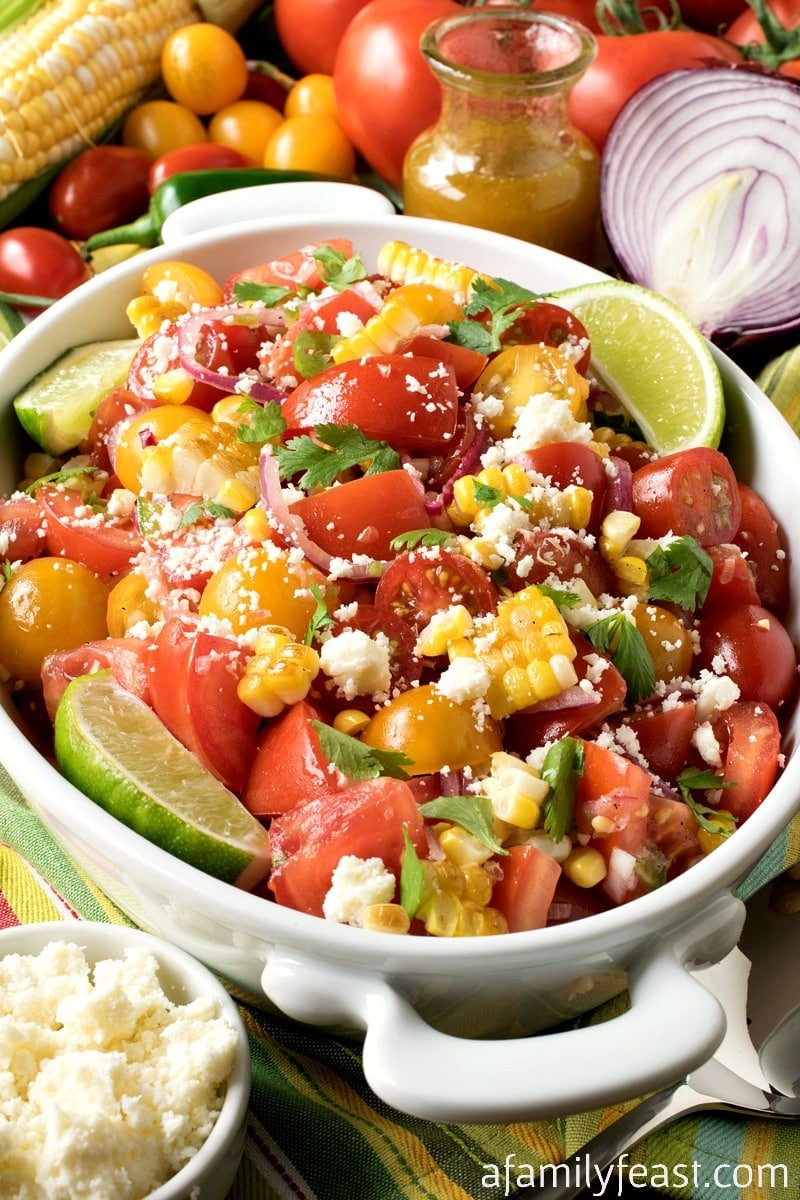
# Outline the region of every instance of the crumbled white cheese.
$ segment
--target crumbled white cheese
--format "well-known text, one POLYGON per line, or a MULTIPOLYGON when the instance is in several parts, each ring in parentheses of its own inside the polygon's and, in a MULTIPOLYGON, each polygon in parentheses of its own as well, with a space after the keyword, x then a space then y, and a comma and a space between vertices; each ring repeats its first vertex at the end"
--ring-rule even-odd
POLYGON ((442 673, 435 685, 436 692, 458 704, 467 704, 485 697, 491 682, 491 673, 481 660, 464 655, 456 657, 442 673))
POLYGON ((320 665, 323 672, 329 676, 340 690, 346 699, 351 700, 360 695, 384 695, 388 693, 391 685, 390 643, 386 635, 379 632, 373 637, 361 630, 346 629, 323 643, 320 649, 320 665))
POLYGON ((714 769, 722 767, 722 753, 720 745, 714 733, 710 722, 705 721, 695 727, 692 736, 692 743, 699 753, 704 762, 714 769))
POLYGON ((345 855, 339 862, 333 872, 330 886, 323 903, 323 914, 326 919, 343 924, 361 926, 365 909, 374 904, 391 903, 396 889, 396 879, 379 857, 372 857, 365 860, 353 855, 345 855))
POLYGON ((733 679, 724 674, 716 674, 703 670, 693 685, 693 689, 696 695, 696 718, 699 723, 709 720, 730 707, 740 696, 740 689, 733 679))
POLYGON ((7 1200, 141 1200, 182 1168, 202 1146, 216 1121, 236 1054, 237 1033, 218 1012, 213 997, 201 997, 185 1004, 174 1004, 160 988, 157 960, 143 948, 128 949, 123 958, 98 962, 93 970, 80 946, 53 942, 36 955, 9 954, 0 960, 0 1191, 7 1200))

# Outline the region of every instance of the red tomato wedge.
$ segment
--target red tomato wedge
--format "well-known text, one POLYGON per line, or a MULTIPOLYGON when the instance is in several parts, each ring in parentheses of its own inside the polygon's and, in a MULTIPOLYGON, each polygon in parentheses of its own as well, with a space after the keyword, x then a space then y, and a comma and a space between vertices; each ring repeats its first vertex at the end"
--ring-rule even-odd
POLYGON ((340 331, 339 320, 347 315, 348 319, 354 317, 364 324, 378 311, 371 295, 360 291, 354 287, 324 298, 312 298, 267 354, 267 365, 271 374, 279 380, 284 376, 296 376, 294 357, 295 343, 300 335, 307 332, 331 335, 337 335, 340 331))
POLYGON ((401 346, 399 352, 403 354, 435 359, 452 367, 459 388, 463 391, 468 389, 476 380, 488 362, 488 356, 472 348, 425 334, 417 334, 401 346))
POLYGON ((301 701, 267 723, 259 739, 257 751, 242 796, 244 804, 255 816, 264 817, 284 813, 311 800, 343 789, 349 783, 342 774, 330 765, 323 752, 313 722, 322 718, 320 712, 309 701, 301 701))
POLYGON ((363 555, 380 561, 394 558, 393 540, 403 533, 430 527, 430 519, 425 508, 421 490, 408 473, 400 468, 358 478, 316 494, 307 496, 291 505, 290 512, 302 518, 309 538, 327 554, 347 559, 363 555))
POLYGON ((107 638, 100 641, 93 641, 76 648, 54 652, 45 659, 42 666, 43 697, 48 714, 53 721, 60 696, 70 681, 78 676, 104 670, 110 670, 119 684, 147 703, 151 703, 150 686, 153 657, 153 641, 135 638, 107 638))
POLYGON ((94 511, 78 490, 47 485, 36 490, 36 498, 42 507, 47 529, 48 553, 78 561, 102 578, 126 571, 133 557, 142 550, 142 540, 129 518, 118 520, 107 520, 102 513, 94 511))
POLYGON ((437 359, 409 358, 400 354, 372 356, 335 365, 301 383, 283 404, 282 411, 289 433, 328 424, 355 425, 369 438, 388 442, 394 449, 433 453, 443 450, 455 437, 458 409, 458 389, 453 369, 437 359))
POLYGON ((11 561, 26 561, 40 556, 47 550, 46 527, 42 506, 31 496, 20 495, 0 501, 0 544, 4 549, 4 557, 11 561))
POLYGON ((730 786, 723 789, 719 807, 732 813, 740 823, 748 818, 761 803, 771 788, 777 775, 780 751, 780 729, 774 713, 763 705, 751 702, 739 701, 726 710, 714 723, 714 733, 723 748, 723 781, 730 786))
POLYGON ((235 284, 243 281, 286 287, 296 291, 301 288, 319 292, 325 283, 320 273, 319 262, 314 254, 324 246, 340 254, 346 259, 352 257, 354 252, 353 244, 349 239, 333 237, 325 242, 313 243, 291 252, 282 258, 254 266, 233 274, 226 281, 223 296, 225 303, 231 301, 235 284))
POLYGON ((510 847, 508 856, 503 856, 500 860, 503 877, 493 888, 491 906, 497 909, 505 916, 510 933, 542 928, 547 924, 549 912, 561 872, 561 867, 552 857, 533 845, 519 845, 510 847))
POLYGON ((413 790, 403 781, 384 776, 352 785, 343 791, 315 799, 274 820, 270 827, 270 837, 276 862, 269 881, 269 887, 278 903, 321 917, 325 895, 330 888, 333 871, 343 856, 352 855, 362 858, 380 857, 389 870, 399 875, 405 846, 403 831, 404 827, 419 854, 424 855, 426 844, 423 823, 413 790))
POLYGON ((256 751, 256 731, 260 718, 237 697, 236 687, 245 663, 242 650, 233 641, 194 628, 178 618, 171 618, 164 625, 156 640, 151 687, 151 702, 154 710, 174 736, 198 757, 211 772, 233 791, 240 792, 244 786, 256 751))

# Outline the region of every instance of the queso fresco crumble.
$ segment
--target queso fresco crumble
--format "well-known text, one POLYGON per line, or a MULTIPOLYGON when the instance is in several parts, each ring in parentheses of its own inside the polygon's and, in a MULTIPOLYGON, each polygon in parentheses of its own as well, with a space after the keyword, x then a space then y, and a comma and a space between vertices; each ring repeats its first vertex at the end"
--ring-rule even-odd
POLYGON ((79 945, 53 941, 36 955, 8 954, 0 960, 0 1196, 10 1200, 140 1200, 180 1170, 205 1142, 217 1118, 237 1049, 236 1031, 217 1013, 215 1000, 205 996, 184 1004, 172 1003, 161 988, 156 959, 144 948, 127 949, 123 958, 100 961, 92 968, 79 945))

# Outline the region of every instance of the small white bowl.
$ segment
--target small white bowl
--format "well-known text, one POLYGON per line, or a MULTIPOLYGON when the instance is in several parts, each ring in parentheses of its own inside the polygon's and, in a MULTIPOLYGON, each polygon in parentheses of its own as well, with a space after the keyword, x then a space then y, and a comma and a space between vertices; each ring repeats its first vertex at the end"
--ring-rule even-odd
POLYGON ((149 1194, 146 1200, 225 1200, 233 1184, 243 1154, 251 1080, 251 1065, 249 1043, 237 1006, 216 976, 190 955, 158 937, 134 928, 88 921, 70 922, 57 921, 17 926, 0 931, 0 959, 12 954, 36 956, 48 945, 57 942, 78 945, 91 966, 103 959, 122 959, 127 948, 142 947, 153 954, 158 963, 158 979, 163 992, 176 1004, 185 1004, 200 996, 210 996, 216 1000, 217 1012, 234 1030, 238 1043, 232 1071, 218 1117, 208 1138, 190 1161, 168 1180, 149 1194))
POLYGON ((259 185, 209 195, 187 203, 168 216, 162 225, 161 238, 164 243, 171 244, 191 235, 249 221, 323 214, 352 217, 390 215, 396 212, 391 200, 379 191, 365 186, 343 182, 311 181, 298 181, 259 185))

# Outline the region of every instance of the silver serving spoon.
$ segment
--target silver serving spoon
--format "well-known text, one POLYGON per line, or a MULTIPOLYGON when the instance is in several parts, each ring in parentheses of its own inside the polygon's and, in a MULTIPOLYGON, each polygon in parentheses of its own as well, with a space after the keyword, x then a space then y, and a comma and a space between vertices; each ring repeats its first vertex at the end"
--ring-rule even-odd
POLYGON ((800 911, 777 915, 770 906, 771 887, 762 888, 747 904, 748 914, 740 944, 719 963, 696 969, 693 974, 718 998, 726 1014, 726 1033, 714 1056, 679 1082, 644 1099, 590 1141, 568 1161, 552 1169, 552 1183, 541 1186, 519 1186, 517 1194, 545 1200, 575 1200, 591 1185, 602 1181, 618 1158, 646 1135, 681 1116, 698 1110, 726 1110, 765 1118, 800 1119, 800 1002, 800 922, 800 911))

